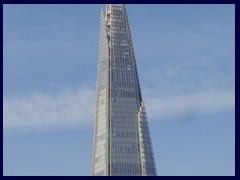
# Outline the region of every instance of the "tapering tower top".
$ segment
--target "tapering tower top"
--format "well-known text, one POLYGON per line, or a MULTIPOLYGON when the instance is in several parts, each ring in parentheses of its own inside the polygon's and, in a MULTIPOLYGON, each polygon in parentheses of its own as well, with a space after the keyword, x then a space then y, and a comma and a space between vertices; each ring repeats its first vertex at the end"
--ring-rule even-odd
POLYGON ((156 175, 155 164, 145 110, 142 103, 142 98, 140 86, 134 52, 125 4, 107 4, 106 9, 102 9, 100 35, 99 57, 98 66, 97 89, 95 118, 94 129, 94 135, 92 167, 92 175, 99 176, 105 175, 110 176, 129 176, 156 175))

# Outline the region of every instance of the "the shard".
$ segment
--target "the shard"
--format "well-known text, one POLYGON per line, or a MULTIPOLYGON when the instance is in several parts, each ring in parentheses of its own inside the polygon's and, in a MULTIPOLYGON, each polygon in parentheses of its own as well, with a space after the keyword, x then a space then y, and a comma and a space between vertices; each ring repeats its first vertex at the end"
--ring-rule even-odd
POLYGON ((131 36, 125 4, 108 4, 105 11, 102 8, 101 17, 100 40, 97 83, 96 106, 94 130, 94 136, 92 162, 92 175, 97 176, 156 176, 157 174, 149 130, 146 113, 141 92, 131 36))

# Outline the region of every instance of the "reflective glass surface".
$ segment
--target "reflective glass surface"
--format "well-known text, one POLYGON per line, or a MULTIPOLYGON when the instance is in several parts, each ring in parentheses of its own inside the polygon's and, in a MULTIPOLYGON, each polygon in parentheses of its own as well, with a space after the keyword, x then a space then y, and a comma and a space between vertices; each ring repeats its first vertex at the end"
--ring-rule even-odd
POLYGON ((111 4, 107 5, 106 12, 102 11, 99 54, 99 58, 97 84, 96 108, 94 130, 93 156, 92 163, 92 175, 128 176, 157 175, 156 170, 147 119, 145 109, 143 105, 135 58, 133 48, 128 20, 125 5, 121 4, 111 4))

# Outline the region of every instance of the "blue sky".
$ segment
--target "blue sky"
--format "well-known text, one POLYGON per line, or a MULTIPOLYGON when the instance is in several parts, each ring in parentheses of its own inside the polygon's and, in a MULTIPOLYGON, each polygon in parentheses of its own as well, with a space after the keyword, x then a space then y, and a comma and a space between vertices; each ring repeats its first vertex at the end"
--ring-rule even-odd
MULTIPOLYGON (((146 104, 156 162, 159 175, 235 175, 235 14, 234 5, 127 5, 128 14, 143 95, 146 104)), ((95 104, 95 87, 97 72, 98 48, 101 5, 4 5, 3 12, 3 40, 4 44, 3 79, 3 94, 4 152, 3 157, 4 175, 90 175, 94 112, 95 104)))

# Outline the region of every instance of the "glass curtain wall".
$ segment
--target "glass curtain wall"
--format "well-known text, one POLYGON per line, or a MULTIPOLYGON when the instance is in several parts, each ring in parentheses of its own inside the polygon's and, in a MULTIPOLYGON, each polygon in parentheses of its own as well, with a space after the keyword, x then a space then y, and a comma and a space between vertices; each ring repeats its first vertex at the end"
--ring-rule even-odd
POLYGON ((96 106, 94 135, 92 173, 94 175, 125 176, 157 175, 156 170, 151 142, 146 115, 141 93, 133 47, 127 15, 125 5, 121 4, 111 4, 106 6, 106 13, 102 10, 100 38, 99 59, 98 69, 96 106))

